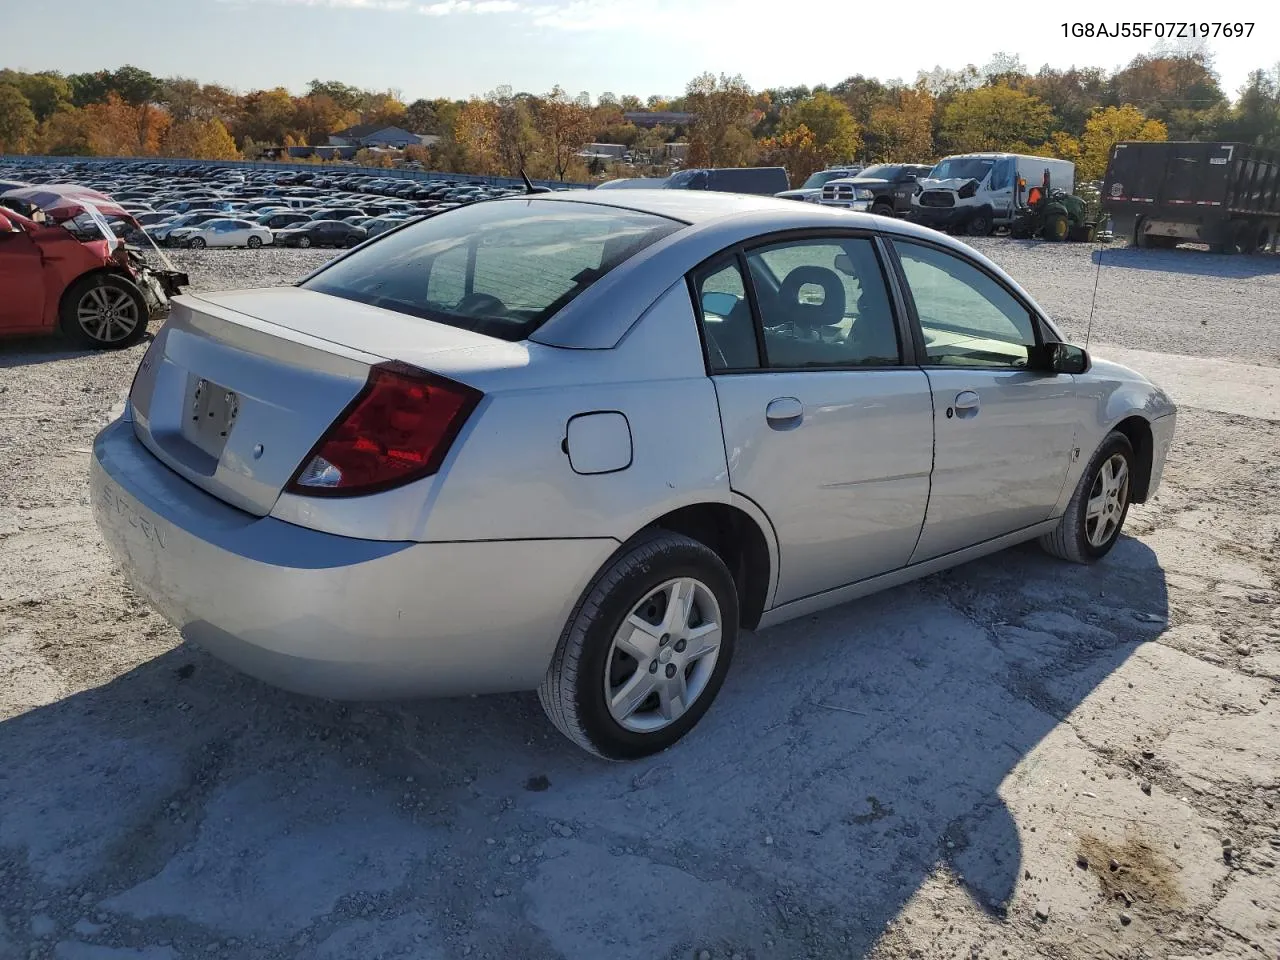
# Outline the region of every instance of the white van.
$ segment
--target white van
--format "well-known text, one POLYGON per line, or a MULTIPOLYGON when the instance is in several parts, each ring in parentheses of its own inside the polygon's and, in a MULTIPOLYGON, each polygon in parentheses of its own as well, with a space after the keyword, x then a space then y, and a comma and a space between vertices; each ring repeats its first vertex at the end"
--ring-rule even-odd
POLYGON ((939 229, 961 230, 971 236, 989 235, 995 227, 1009 224, 1016 216, 1031 188, 1042 186, 1047 172, 1051 187, 1072 193, 1074 189, 1074 163, 1053 158, 1001 153, 973 153, 946 157, 937 163, 927 177, 918 181, 919 190, 912 196, 909 220, 939 229))

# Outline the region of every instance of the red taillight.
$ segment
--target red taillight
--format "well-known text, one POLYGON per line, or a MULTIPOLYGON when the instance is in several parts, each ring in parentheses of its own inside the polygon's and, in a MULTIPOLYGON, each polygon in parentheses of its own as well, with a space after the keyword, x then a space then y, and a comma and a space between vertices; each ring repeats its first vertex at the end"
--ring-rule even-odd
POLYGON ((313 496, 348 496, 374 493, 436 473, 461 427, 482 396, 472 388, 397 362, 373 366, 367 383, 309 454, 285 489, 289 492, 313 496))

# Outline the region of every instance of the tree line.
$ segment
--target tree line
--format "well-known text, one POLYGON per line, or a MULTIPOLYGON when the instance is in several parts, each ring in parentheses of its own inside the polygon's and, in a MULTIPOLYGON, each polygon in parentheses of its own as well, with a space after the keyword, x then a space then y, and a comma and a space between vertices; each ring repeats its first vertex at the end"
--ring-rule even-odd
POLYGON ((188 157, 202 159, 256 158, 266 146, 326 145, 330 134, 354 125, 395 126, 440 138, 429 148, 409 147, 407 154, 432 169, 464 173, 514 175, 523 169, 534 177, 584 180, 601 170, 577 155, 588 142, 624 144, 642 165, 628 170, 631 176, 662 170, 668 143, 686 143, 688 166, 784 165, 796 183, 825 166, 846 160, 928 162, 948 153, 997 150, 1053 155, 1076 162, 1081 180, 1101 178, 1112 143, 1125 139, 1233 140, 1280 148, 1280 67, 1254 70, 1233 100, 1222 88, 1210 58, 1202 49, 1155 49, 1113 72, 1087 67, 1027 69, 1015 55, 999 54, 987 65, 922 72, 909 84, 854 75, 836 84, 754 90, 739 76, 699 74, 678 97, 570 94, 558 86, 540 95, 503 87, 470 99, 406 99, 397 91, 364 90, 338 81, 313 80, 300 96, 280 87, 240 94, 225 86, 179 77, 159 78, 134 66, 81 74, 0 70, 0 152, 64 155, 188 157), (681 127, 636 125, 626 114, 666 110, 693 118, 681 127))

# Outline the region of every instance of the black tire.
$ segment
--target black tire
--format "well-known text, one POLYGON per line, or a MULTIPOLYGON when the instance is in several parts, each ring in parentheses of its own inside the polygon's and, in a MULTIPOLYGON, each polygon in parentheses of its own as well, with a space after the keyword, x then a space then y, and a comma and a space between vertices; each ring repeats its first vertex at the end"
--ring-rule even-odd
POLYGON ((1051 214, 1046 218, 1043 230, 1044 239, 1055 242, 1063 242, 1067 240, 1070 232, 1070 226, 1067 218, 1060 214, 1051 214))
POLYGON ((1254 254, 1265 254, 1269 249, 1273 239, 1271 230, 1267 226, 1263 225, 1258 227, 1255 236, 1255 241, 1253 251, 1254 254))
POLYGON ((304 235, 298 238, 297 246, 303 248, 310 248, 312 245, 312 241, 310 237, 304 235))
POLYGON ((263 246, 262 238, 255 236, 250 236, 247 240, 247 247, 250 249, 257 249, 263 246))
POLYGON ((197 236, 189 239, 187 246, 192 249, 201 249, 206 247, 206 241, 202 238, 197 236))
POLYGON ((965 224, 965 233, 972 237, 985 237, 991 234, 993 227, 993 222, 989 212, 982 210, 972 215, 965 224))
POLYGON ((1052 555, 1075 563, 1090 564, 1102 558, 1112 549, 1122 530, 1129 507, 1136 464, 1132 445, 1125 435, 1117 431, 1111 431, 1086 466, 1057 529, 1039 539, 1041 546, 1052 555), (1123 456, 1127 467, 1127 483, 1122 501, 1117 505, 1118 519, 1113 530, 1101 544, 1090 542, 1087 515, 1088 503, 1095 495, 1103 466, 1117 456, 1123 456))
POLYGON ((875 202, 870 209, 870 213, 880 216, 889 217, 895 217, 895 212, 893 206, 885 202, 875 202))
POLYGON ((1151 240, 1145 232, 1145 225, 1143 220, 1139 219, 1135 227, 1134 242, 1135 249, 1147 249, 1152 246, 1151 240))
POLYGON ((115 274, 99 273, 81 279, 65 292, 60 305, 59 326, 63 335, 78 345, 96 349, 123 349, 137 343, 146 333, 149 315, 144 296, 129 279, 115 274), (110 311, 110 316, 104 318, 100 311, 110 311))
POLYGON ((715 700, 732 658, 738 630, 738 597, 732 576, 718 555, 703 544, 683 535, 657 530, 636 538, 619 549, 590 583, 569 618, 538 694, 548 718, 568 739, 589 752, 610 760, 631 760, 659 752, 674 744, 692 729, 715 700), (694 578, 711 592, 720 610, 721 634, 717 658, 708 680, 686 711, 668 725, 648 733, 626 729, 613 717, 606 702, 605 686, 614 636, 623 622, 642 601, 667 581, 682 577, 694 578))

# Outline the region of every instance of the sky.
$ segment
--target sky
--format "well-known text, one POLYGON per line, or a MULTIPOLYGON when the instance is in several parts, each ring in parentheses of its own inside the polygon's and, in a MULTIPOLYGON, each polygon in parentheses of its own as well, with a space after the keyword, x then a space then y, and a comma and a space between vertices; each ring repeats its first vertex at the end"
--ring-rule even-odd
POLYGON ((1206 41, 1226 91, 1232 98, 1252 69, 1280 64, 1280 4, 1250 0, 1210 6, 1201 0, 1044 2, 1039 0, 892 3, 881 0, 379 0, 0 0, 0 21, 7 42, 0 46, 0 66, 82 72, 130 63, 161 76, 181 75, 226 85, 240 92, 282 85, 300 94, 312 78, 339 80, 362 88, 398 90, 405 99, 480 95, 502 84, 540 94, 558 83, 571 92, 679 95, 690 78, 703 71, 741 73, 752 87, 833 84, 857 72, 884 80, 913 80, 919 70, 987 63, 997 51, 1017 54, 1032 72, 1042 65, 1120 67, 1137 54, 1151 51, 1157 39, 1064 38, 1063 21, 1201 22, 1214 15, 1255 23, 1250 37, 1206 41))

